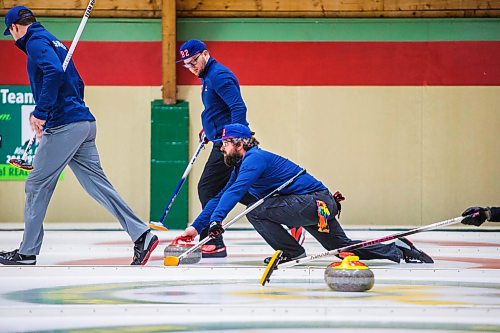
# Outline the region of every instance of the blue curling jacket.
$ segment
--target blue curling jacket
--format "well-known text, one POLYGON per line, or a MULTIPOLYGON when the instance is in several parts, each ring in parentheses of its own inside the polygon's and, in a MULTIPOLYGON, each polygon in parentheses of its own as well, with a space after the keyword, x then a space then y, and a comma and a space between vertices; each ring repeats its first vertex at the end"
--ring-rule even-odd
POLYGON ((84 84, 71 60, 65 73, 62 68, 62 64, 68 51, 65 45, 43 27, 38 21, 29 26, 26 34, 15 42, 17 47, 27 54, 27 69, 33 95, 36 105, 33 115, 37 118, 46 121, 45 128, 50 128, 75 122, 84 121, 96 121, 84 101, 84 84))
POLYGON ((238 81, 234 74, 227 68, 210 57, 203 72, 199 75, 202 81, 202 100, 205 108, 201 115, 201 119, 204 132, 207 138, 212 141, 221 137, 223 128, 228 124, 237 123, 243 124, 248 126, 246 119, 247 108, 242 98, 238 81))
MULTIPOLYGON (((211 199, 193 223, 192 225, 199 233, 209 225, 211 221, 221 222, 247 192, 254 196, 257 200, 262 198, 277 188, 297 174, 302 169, 298 165, 285 158, 267 151, 263 150, 258 147, 254 147, 246 152, 240 164, 235 167, 228 182, 222 191, 218 195, 211 199)), ((300 176, 293 182, 278 193, 285 196, 291 194, 300 195, 328 189, 322 183, 306 172, 300 176)))

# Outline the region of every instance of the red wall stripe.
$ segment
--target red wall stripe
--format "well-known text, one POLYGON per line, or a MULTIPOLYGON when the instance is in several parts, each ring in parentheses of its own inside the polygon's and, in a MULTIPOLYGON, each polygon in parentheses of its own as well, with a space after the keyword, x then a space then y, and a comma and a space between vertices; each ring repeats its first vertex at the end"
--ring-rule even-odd
MULTIPOLYGON (((72 57, 86 85, 122 85, 145 86, 161 86, 161 42, 79 42, 72 57)), ((12 42, 0 41, 0 84, 23 85, 29 83, 26 71, 26 56, 12 42)))
MULTIPOLYGON (((500 42, 494 41, 460 42, 243 42, 208 42, 208 47, 214 57, 233 71, 242 85, 326 86, 333 85, 403 86, 408 85, 500 85, 500 42)), ((161 44, 157 42, 80 42, 74 54, 74 58, 80 73, 87 85, 108 85, 157 86, 161 85, 161 44)), ((10 41, 0 41, 0 84, 28 84, 25 71, 25 57, 10 41)), ((179 65, 178 70, 178 85, 199 84, 199 80, 179 65)))

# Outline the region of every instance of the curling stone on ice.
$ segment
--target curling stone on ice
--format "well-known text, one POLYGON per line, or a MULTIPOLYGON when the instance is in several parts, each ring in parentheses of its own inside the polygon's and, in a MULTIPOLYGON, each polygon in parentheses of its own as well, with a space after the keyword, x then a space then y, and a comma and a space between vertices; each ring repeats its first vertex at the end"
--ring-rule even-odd
POLYGON ((372 288, 374 284, 374 274, 367 266, 359 261, 359 257, 354 255, 348 255, 343 258, 342 262, 336 262, 329 265, 326 269, 324 275, 325 281, 332 290, 346 292, 359 292, 366 291, 372 288))
MULTIPOLYGON (((174 239, 164 250, 164 258, 172 256, 178 257, 185 252, 190 248, 196 244, 191 243, 191 238, 187 237, 179 236, 174 239)), ((199 248, 194 251, 184 258, 180 259, 180 264, 193 264, 197 263, 201 261, 202 255, 201 248, 199 248)))

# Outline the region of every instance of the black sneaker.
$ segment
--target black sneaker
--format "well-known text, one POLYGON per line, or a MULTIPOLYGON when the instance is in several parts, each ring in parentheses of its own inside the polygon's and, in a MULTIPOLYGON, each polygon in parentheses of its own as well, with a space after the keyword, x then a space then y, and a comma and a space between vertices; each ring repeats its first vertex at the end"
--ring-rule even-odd
MULTIPOLYGON (((286 254, 283 253, 280 259, 279 260, 278 264, 284 263, 290 261, 300 259, 306 257, 306 253, 305 252, 300 255, 292 258, 286 254)), ((264 263, 268 265, 272 257, 268 257, 264 259, 264 263)))
POLYGON ((148 230, 134 242, 134 256, 131 265, 145 265, 149 259, 150 256, 159 243, 158 237, 152 233, 148 230))
POLYGON ((0 263, 4 265, 36 265, 36 255, 25 255, 19 254, 18 249, 8 252, 0 252, 0 263))
POLYGON ((223 242, 220 244, 206 244, 201 246, 202 258, 223 258, 227 257, 227 252, 226 247, 223 242))
POLYGON ((403 258, 406 263, 434 263, 433 259, 427 254, 421 250, 417 249, 413 244, 413 243, 406 238, 402 237, 396 240, 396 246, 401 250, 403 258))

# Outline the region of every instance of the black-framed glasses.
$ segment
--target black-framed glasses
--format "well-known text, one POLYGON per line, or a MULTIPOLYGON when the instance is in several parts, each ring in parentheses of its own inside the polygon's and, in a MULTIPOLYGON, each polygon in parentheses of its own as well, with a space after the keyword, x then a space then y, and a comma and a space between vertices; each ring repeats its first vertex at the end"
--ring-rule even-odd
POLYGON ((191 61, 187 63, 183 63, 183 66, 186 68, 190 68, 196 65, 197 62, 199 57, 200 57, 202 53, 199 53, 198 55, 194 57, 191 61))
POLYGON ((229 143, 233 144, 234 145, 241 140, 238 139, 236 138, 229 138, 222 141, 222 146, 226 147, 229 143))

